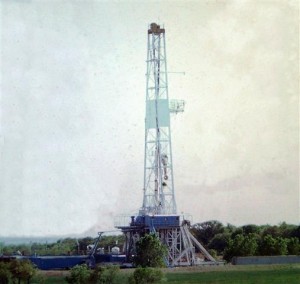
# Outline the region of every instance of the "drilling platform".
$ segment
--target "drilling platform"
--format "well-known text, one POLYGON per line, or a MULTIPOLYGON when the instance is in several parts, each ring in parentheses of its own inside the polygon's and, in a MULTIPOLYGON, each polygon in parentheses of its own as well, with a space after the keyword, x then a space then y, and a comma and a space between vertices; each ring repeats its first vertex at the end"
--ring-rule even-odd
POLYGON ((146 100, 145 137, 144 170, 143 202, 138 214, 135 216, 128 216, 126 222, 119 222, 114 225, 119 229, 121 229, 125 236, 125 244, 124 251, 126 255, 127 261, 131 261, 132 256, 135 255, 135 244, 141 237, 148 233, 155 233, 163 244, 167 245, 168 251, 166 262, 167 266, 180 266, 208 264, 216 264, 218 263, 197 240, 189 231, 189 221, 185 219, 177 213, 177 209, 175 197, 171 137, 170 118, 172 113, 176 114, 184 111, 185 102, 182 100, 169 100, 168 89, 168 79, 166 49, 165 29, 153 22, 147 30, 148 39, 147 46, 146 100), (196 247, 199 250, 197 255, 195 251, 196 247))

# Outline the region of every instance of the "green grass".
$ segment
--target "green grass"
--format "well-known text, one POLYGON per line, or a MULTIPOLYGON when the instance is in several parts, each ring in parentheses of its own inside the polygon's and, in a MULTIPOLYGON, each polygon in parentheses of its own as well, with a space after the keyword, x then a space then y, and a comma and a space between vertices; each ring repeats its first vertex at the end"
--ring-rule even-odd
POLYGON ((45 284, 55 284, 53 283, 62 284, 66 284, 67 282, 65 281, 65 277, 59 276, 50 276, 52 277, 48 277, 46 280, 45 284))
POLYGON ((222 267, 200 268, 199 267, 197 272, 192 269, 188 272, 181 272, 167 273, 167 283, 178 284, 208 283, 211 284, 258 284, 277 284, 281 283, 298 284, 300 283, 300 264, 295 264, 293 265, 260 265, 256 266, 252 265, 246 266, 235 266, 227 265, 222 267))
POLYGON ((213 272, 206 272, 196 273, 192 272, 188 273, 177 273, 167 274, 167 283, 180 284, 204 283, 215 284, 219 283, 226 284, 224 283, 233 284, 255 284, 259 283, 266 284, 268 283, 273 284, 285 283, 294 284, 300 284, 300 270, 296 270, 292 271, 287 270, 275 271, 268 270, 266 271, 243 271, 213 272))
MULTIPOLYGON (((166 281, 163 283, 180 284, 193 284, 197 283, 203 284, 207 283, 212 284, 277 284, 281 283, 296 284, 300 284, 300 267, 299 263, 294 265, 274 265, 252 266, 234 266, 208 267, 165 269, 166 281)), ((122 270, 119 275, 117 284, 126 284, 128 276, 134 271, 132 270, 122 270)), ((63 276, 51 276, 47 278, 46 284, 52 284, 57 283, 59 284, 66 283, 63 276)))

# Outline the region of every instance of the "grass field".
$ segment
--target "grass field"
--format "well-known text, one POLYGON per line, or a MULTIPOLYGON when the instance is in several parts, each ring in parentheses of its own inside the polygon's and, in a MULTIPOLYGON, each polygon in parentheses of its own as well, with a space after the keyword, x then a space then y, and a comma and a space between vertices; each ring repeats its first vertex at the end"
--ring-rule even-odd
MULTIPOLYGON (((177 268, 171 269, 164 269, 166 277, 166 283, 179 284, 193 284, 197 283, 222 284, 277 284, 281 283, 294 284, 300 284, 300 264, 295 265, 271 265, 249 266, 236 266, 206 267, 177 268)), ((66 274, 55 274, 50 275, 45 272, 47 276, 46 284, 56 283, 60 284, 65 283, 64 278, 66 274)), ((128 276, 133 270, 127 270, 125 271, 121 271, 118 280, 118 284, 126 284, 128 276)))
POLYGON ((206 283, 215 284, 219 283, 242 284, 252 284, 260 283, 265 284, 270 283, 274 284, 285 283, 293 284, 300 283, 300 269, 296 270, 297 269, 292 270, 289 269, 285 270, 270 270, 248 271, 224 271, 196 273, 195 272, 187 273, 175 273, 167 275, 167 283, 179 284, 202 283, 206 283))

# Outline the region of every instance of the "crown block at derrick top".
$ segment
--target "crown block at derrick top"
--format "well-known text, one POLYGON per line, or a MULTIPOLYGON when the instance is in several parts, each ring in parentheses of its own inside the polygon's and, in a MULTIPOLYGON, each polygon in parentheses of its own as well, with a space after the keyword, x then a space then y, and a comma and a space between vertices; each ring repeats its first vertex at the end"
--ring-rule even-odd
POLYGON ((158 26, 156 23, 152 23, 150 26, 150 29, 148 29, 148 34, 154 34, 159 35, 157 34, 165 33, 165 29, 161 29, 159 24, 158 26))

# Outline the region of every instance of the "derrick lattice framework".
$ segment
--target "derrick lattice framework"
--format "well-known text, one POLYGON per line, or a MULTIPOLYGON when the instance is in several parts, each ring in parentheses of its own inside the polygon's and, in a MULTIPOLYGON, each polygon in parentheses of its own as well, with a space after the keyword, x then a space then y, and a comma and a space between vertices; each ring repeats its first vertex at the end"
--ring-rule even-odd
POLYGON ((168 92, 167 68, 165 42, 165 30, 153 23, 148 31, 147 74, 146 101, 145 138, 144 176, 144 193, 143 204, 141 214, 176 214, 176 206, 174 188, 174 184, 172 160, 170 122, 170 114, 168 92))
POLYGON ((156 234, 162 243, 166 245, 168 249, 168 254, 166 260, 166 264, 170 266, 189 265, 199 264, 199 260, 196 256, 195 251, 195 247, 197 247, 202 256, 211 263, 216 263, 215 261, 200 243, 193 237, 188 228, 188 221, 181 218, 177 213, 175 198, 171 141, 170 118, 170 113, 184 112, 184 101, 180 100, 169 100, 168 93, 167 63, 166 59, 165 30, 153 22, 148 30, 148 37, 146 97, 145 139, 143 203, 137 216, 131 216, 130 223, 117 222, 115 226, 123 231, 125 238, 124 250, 129 262, 134 254, 135 256, 135 243, 144 235, 151 232, 156 234))

